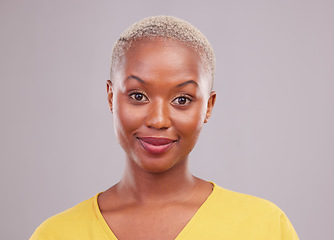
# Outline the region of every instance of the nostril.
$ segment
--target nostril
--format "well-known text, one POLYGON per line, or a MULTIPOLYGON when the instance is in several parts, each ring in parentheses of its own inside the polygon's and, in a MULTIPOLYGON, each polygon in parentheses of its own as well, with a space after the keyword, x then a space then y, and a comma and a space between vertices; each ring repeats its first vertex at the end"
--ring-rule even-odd
POLYGON ((168 127, 160 127, 159 130, 164 130, 168 129, 168 127))
POLYGON ((165 120, 152 121, 148 121, 146 125, 148 126, 146 127, 153 128, 161 130, 165 130, 169 128, 170 126, 170 124, 169 119, 163 119, 165 120))
POLYGON ((146 126, 150 128, 154 128, 156 129, 163 130, 168 129, 171 125, 170 116, 169 112, 168 107, 159 106, 159 105, 154 107, 152 107, 150 112, 149 113, 146 118, 146 126))

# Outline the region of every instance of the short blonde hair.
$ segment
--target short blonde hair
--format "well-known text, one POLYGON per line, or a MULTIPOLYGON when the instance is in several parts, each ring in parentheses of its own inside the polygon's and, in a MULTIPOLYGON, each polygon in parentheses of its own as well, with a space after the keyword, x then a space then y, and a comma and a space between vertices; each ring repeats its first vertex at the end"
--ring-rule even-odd
POLYGON ((155 16, 146 18, 130 26, 120 37, 115 44, 112 51, 111 70, 110 74, 112 79, 115 71, 126 52, 128 50, 135 44, 135 42, 143 39, 156 38, 168 39, 181 41, 194 50, 204 59, 210 74, 209 90, 211 88, 212 90, 215 70, 215 57, 214 52, 207 38, 196 28, 188 22, 178 18, 169 16, 155 16))

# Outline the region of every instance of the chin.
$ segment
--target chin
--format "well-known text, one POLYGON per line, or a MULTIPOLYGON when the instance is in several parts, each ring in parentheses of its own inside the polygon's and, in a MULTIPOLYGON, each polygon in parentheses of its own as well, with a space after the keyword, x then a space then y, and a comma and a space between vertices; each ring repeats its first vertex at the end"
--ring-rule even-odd
POLYGON ((149 162, 151 163, 143 162, 139 163, 139 167, 145 171, 145 172, 152 173, 164 173, 168 172, 168 170, 172 169, 174 166, 174 164, 160 163, 157 160, 155 163, 149 162))
POLYGON ((181 164, 182 160, 181 162, 173 161, 167 159, 161 158, 147 158, 136 161, 136 165, 141 169, 148 173, 166 173, 173 169, 177 168, 175 167, 180 167, 184 165, 185 164, 181 164))

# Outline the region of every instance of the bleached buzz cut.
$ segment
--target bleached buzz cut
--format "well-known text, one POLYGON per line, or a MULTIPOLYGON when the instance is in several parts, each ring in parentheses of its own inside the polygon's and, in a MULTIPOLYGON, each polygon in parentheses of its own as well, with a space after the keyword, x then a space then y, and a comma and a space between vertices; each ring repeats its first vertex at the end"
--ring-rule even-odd
POLYGON ((158 38, 170 40, 177 40, 187 45, 197 52, 204 60, 210 75, 209 84, 209 89, 212 90, 215 71, 215 57, 214 52, 207 38, 196 28, 188 22, 178 18, 170 16, 156 16, 145 18, 129 27, 120 37, 115 44, 112 51, 111 68, 111 81, 113 81, 113 77, 119 64, 129 49, 134 46, 136 42, 145 39, 149 39, 158 38))

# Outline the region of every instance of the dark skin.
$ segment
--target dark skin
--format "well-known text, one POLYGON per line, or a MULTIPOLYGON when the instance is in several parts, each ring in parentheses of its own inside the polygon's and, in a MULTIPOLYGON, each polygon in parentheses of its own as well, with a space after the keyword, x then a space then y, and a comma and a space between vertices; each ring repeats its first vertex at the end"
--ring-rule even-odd
POLYGON ((194 50, 175 40, 162 41, 153 39, 139 41, 126 55, 125 60, 119 68, 112 83, 108 80, 107 87, 109 106, 113 113, 116 135, 126 154, 126 167, 121 181, 100 195, 98 201, 101 213, 114 234, 119 240, 136 239, 153 239, 166 240, 175 239, 205 201, 212 191, 212 184, 195 177, 190 173, 188 166, 188 155, 195 145, 204 123, 209 119, 215 102, 216 94, 209 91, 209 74, 201 57, 194 50), (145 137, 164 138, 173 140, 168 149, 161 152, 153 152, 144 147, 140 139, 145 137))

